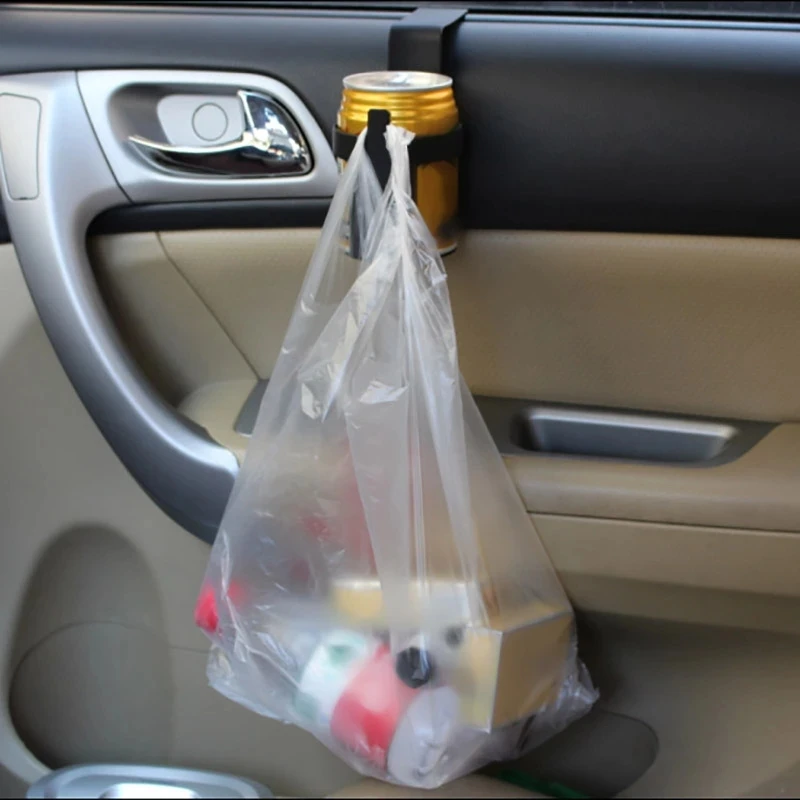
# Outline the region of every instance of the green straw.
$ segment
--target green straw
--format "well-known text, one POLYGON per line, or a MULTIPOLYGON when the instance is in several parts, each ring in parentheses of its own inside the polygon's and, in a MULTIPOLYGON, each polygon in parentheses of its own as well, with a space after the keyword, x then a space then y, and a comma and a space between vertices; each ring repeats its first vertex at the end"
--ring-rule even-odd
POLYGON ((540 794, 555 798, 563 798, 567 800, 588 800, 588 796, 556 782, 545 781, 535 778, 520 770, 508 769, 496 771, 495 776, 503 781, 540 794))

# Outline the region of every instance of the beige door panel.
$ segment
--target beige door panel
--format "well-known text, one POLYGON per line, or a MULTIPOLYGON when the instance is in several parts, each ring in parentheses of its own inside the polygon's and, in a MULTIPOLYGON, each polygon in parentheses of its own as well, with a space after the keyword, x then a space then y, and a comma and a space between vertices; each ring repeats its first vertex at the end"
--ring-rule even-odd
MULTIPOLYGON (((528 507, 532 515, 536 527, 572 599, 583 611, 597 611, 707 624, 800 633, 800 534, 772 531, 749 523, 769 513, 768 496, 774 486, 762 470, 745 470, 745 479, 727 484, 724 471, 740 462, 713 468, 659 467, 648 464, 624 464, 598 460, 519 456, 505 459, 528 507), (698 515, 730 521, 730 526, 711 527, 698 524, 658 524, 613 517, 622 509, 632 509, 631 519, 647 520, 652 517, 674 520, 684 507, 698 515), (682 481, 683 493, 669 483, 658 493, 658 473, 682 481), (617 501, 617 505, 586 501, 602 488, 617 501), (573 509, 583 500, 582 516, 551 512, 551 508, 573 509), (752 503, 753 514, 736 515, 739 506, 749 512, 747 498, 761 497, 752 503), (713 487, 718 486, 723 498, 714 503, 713 487), (709 508, 701 502, 708 487, 709 508), (581 484, 574 475, 585 476, 581 484)), ((233 431, 234 421, 249 392, 249 383, 215 385, 188 398, 181 410, 243 458, 249 439, 233 431)), ((800 486, 800 472, 791 453, 800 453, 800 439, 795 448, 788 447, 784 461, 786 473, 782 478, 784 519, 790 524, 798 493, 792 489, 792 478, 800 486)), ((779 432, 800 432, 800 425, 782 425, 771 434, 780 440, 779 432)), ((800 502, 792 523, 800 528, 800 502)), ((766 438, 753 452, 768 445, 766 438)))
POLYGON ((753 788, 742 796, 749 798, 800 797, 800 760, 786 770, 778 775, 753 788))
POLYGON ((194 288, 167 257, 156 233, 138 233, 112 237, 97 237, 91 240, 90 253, 102 293, 129 348, 151 381, 166 399, 175 404, 197 389, 216 382, 254 379, 254 372, 234 342, 194 288))
MULTIPOLYGON (((48 729, 72 730, 69 753, 91 760, 99 738, 85 715, 99 689, 115 701, 103 714, 104 755, 133 747, 125 717, 143 703, 138 683, 120 683, 119 654, 157 655, 152 683, 164 682, 167 709, 152 709, 152 741, 166 751, 165 761, 239 771, 285 794, 322 794, 353 782, 355 776, 309 736, 256 716, 210 691, 204 680, 206 641, 192 624, 192 607, 209 549, 166 518, 133 482, 93 425, 56 361, 31 304, 10 246, 0 248, 0 367, 0 435, 4 452, 2 488, 4 558, 0 563, 0 647, 6 655, 2 673, 3 696, 14 699, 15 715, 28 741, 46 740, 48 729), (120 596, 142 599, 122 605, 113 599, 120 596)), ((652 606, 669 599, 652 577, 667 577, 677 602, 725 595, 739 574, 743 590, 730 593, 752 601, 769 581, 744 562, 762 545, 776 569, 775 603, 793 602, 789 561, 795 552, 790 535, 744 534, 745 545, 728 547, 728 530, 701 531, 692 551, 692 531, 675 527, 654 529, 609 523, 598 529, 548 513, 536 518, 555 561, 582 607, 583 580, 605 580, 604 588, 587 594, 586 607, 633 613, 643 598, 623 594, 632 585, 643 586, 652 604, 641 621, 590 614, 583 648, 603 692, 601 708, 644 720, 658 735, 661 749, 654 765, 629 792, 637 796, 741 793, 781 775, 796 762, 798 638, 747 632, 765 621, 743 613, 738 629, 706 629, 656 622, 666 614, 652 606), (672 536, 672 545, 707 560, 731 549, 730 564, 682 567, 674 553, 663 574, 654 575, 653 559, 662 557, 666 546, 653 540, 672 536), (611 565, 608 552, 631 550, 611 565), (707 578, 716 589, 696 587, 707 578), (753 730, 771 733, 754 741, 753 730), (721 719, 727 732, 717 736, 721 719)), ((204 408, 217 414, 218 431, 232 427, 232 414, 254 380, 246 374, 232 378, 214 370, 194 372, 183 385, 185 409, 202 417, 204 408)), ((0 704, 0 762, 24 780, 33 780, 43 768, 12 730, 7 704, 0 704)), ((147 708, 139 709, 137 737, 146 733, 147 708)), ((607 730, 589 720, 598 737, 607 730)), ((737 625, 730 613, 724 623, 737 625)))
POLYGON ((590 618, 582 635, 588 665, 603 694, 603 708, 640 719, 656 731, 660 748, 655 762, 636 782, 620 794, 624 797, 735 797, 786 773, 797 761, 798 723, 800 716, 800 638, 770 633, 601 616, 590 618))
MULTIPOLYGON (((461 368, 471 388, 478 394, 772 421, 800 421, 800 241, 620 234, 469 231, 446 263, 459 340, 461 368)), ((262 378, 270 374, 317 235, 312 230, 168 232, 160 235, 167 252, 262 378)))
MULTIPOLYGON (((472 384, 489 393, 634 405, 627 398, 658 390, 649 405, 689 412, 733 412, 729 397, 714 408, 701 408, 718 352, 704 329, 722 325, 729 336, 735 324, 741 333, 715 374, 732 397, 748 367, 744 338, 764 342, 782 330, 787 341, 767 343, 779 353, 795 347, 786 325, 794 326, 800 343, 800 317, 776 324, 771 308, 786 308, 773 287, 793 271, 800 275, 800 250, 795 243, 700 238, 555 234, 467 234, 458 255, 447 259, 465 374, 478 375, 472 384), (588 341, 607 342, 604 364, 636 363, 641 338, 626 332, 625 304, 635 305, 638 326, 643 306, 661 321, 644 326, 648 344, 662 359, 689 343, 676 341, 671 329, 689 324, 697 328, 690 352, 680 402, 670 401, 672 386, 634 368, 617 396, 599 395, 608 389, 592 370, 573 369, 566 348, 588 341), (612 309, 611 302, 632 281, 640 296, 612 309), (573 302, 584 311, 591 306, 585 283, 601 307, 569 320, 573 302), (514 361, 495 358, 500 340, 513 353, 514 361), (599 329, 617 326, 615 350, 599 329), (554 340, 561 351, 556 360, 541 352, 554 340), (702 285, 706 303, 686 300, 702 285), (585 381, 579 391, 568 391, 565 379, 585 381), (746 294, 760 299, 751 310, 742 310, 746 294), (564 333, 582 341, 558 343, 564 333), (598 252, 600 266, 588 274, 598 252), (489 258, 494 248, 507 256, 489 258), (656 326, 663 330, 656 347, 656 326), (539 284, 551 292, 545 300, 539 284), (674 283, 671 294, 662 287, 674 283)), ((800 425, 781 424, 737 460, 711 468, 541 456, 510 456, 506 462, 572 597, 582 609, 797 633, 800 604, 800 538, 782 532, 800 531, 800 425)), ((279 276, 281 298, 292 295, 314 241, 314 233, 255 231, 221 237, 214 232, 163 234, 166 249, 211 307, 217 307, 216 292, 224 293, 226 312, 244 309, 239 326, 251 320, 257 329, 271 303, 261 250, 280 251, 283 238, 305 244, 306 252, 293 246, 279 276), (226 280, 214 279, 213 263, 224 263, 226 280), (296 261, 295 283, 287 265, 296 261)), ((232 389, 219 386, 190 396, 181 408, 242 457, 248 439, 233 432, 233 423, 250 385, 243 383, 232 389)), ((796 396, 787 384, 782 400, 775 393, 775 381, 748 380, 751 417, 769 419, 779 399, 788 415, 796 396)), ((236 331, 239 341, 251 341, 252 331, 236 331)), ((261 363, 261 375, 272 365, 261 363)), ((234 331, 233 316, 225 324, 234 331)))
POLYGON ((260 377, 269 377, 279 353, 306 270, 318 238, 318 231, 314 229, 198 231, 185 233, 166 232, 159 234, 165 251, 232 338, 260 377))
POLYGON ((657 524, 600 519, 533 514, 534 523, 572 599, 582 609, 647 618, 800 634, 800 538, 798 534, 657 524))
MULTIPOLYGON (((529 511, 547 514, 670 523, 682 525, 768 531, 800 532, 800 424, 784 424, 778 426, 736 460, 712 467, 627 462, 605 459, 561 457, 538 454, 527 456, 506 455, 506 463, 529 511)), ((182 402, 181 410, 242 458, 250 440, 234 431, 235 421, 253 386, 254 381, 240 381, 205 386, 182 402)))
POLYGON ((751 449, 735 460, 714 467, 648 464, 584 458, 546 457, 540 455, 507 457, 507 464, 529 509, 537 512, 722 527, 786 531, 800 531, 800 424, 783 424, 775 428, 751 449))
POLYGON ((621 234, 476 231, 467 233, 462 246, 447 263, 450 289, 458 328, 461 368, 475 393, 574 403, 773 421, 800 420, 800 316, 800 241, 621 234))
POLYGON ((168 763, 224 766, 268 783, 279 793, 317 796, 353 782, 356 776, 312 737, 251 713, 208 689, 205 676, 207 641, 193 624, 193 607, 207 563, 208 546, 170 521, 134 482, 92 422, 57 361, 36 314, 11 246, 0 246, 0 486, 3 556, 0 560, 0 687, 0 764, 27 783, 42 775, 45 767, 21 742, 9 716, 11 702, 19 731, 57 762, 64 760, 129 759, 131 753, 156 755, 168 763), (306 764, 304 770, 290 770, 289 764, 306 764))
MULTIPOLYGON (((795 420, 800 399, 800 315, 800 242, 638 235, 470 232, 447 264, 460 341, 461 364, 472 389, 487 394, 647 408, 780 421, 795 420)), ((246 441, 231 433, 227 420, 253 376, 235 355, 215 349, 216 320, 261 378, 270 375, 317 233, 311 230, 205 231, 160 234, 166 253, 160 263, 153 235, 106 236, 97 247, 98 267, 128 319, 139 314, 140 326, 127 325, 137 351, 154 351, 156 360, 191 375, 182 380, 184 411, 205 423, 218 440, 240 451, 246 441), (180 272, 198 297, 162 303, 163 313, 141 313, 149 295, 165 289, 151 274, 180 272), (240 381, 218 391, 207 384, 240 381), (184 322, 191 335, 177 335, 184 322)), ((800 529, 800 496, 795 489, 800 473, 800 426, 780 426, 738 460, 710 469, 559 458, 511 458, 509 464, 530 511, 764 530, 800 529)), ((187 284, 174 276, 173 284, 186 296, 187 284)))
MULTIPOLYGON (((459 330, 461 362, 473 388, 492 394, 660 408, 721 414, 737 410, 759 419, 791 417, 800 392, 788 359, 800 359, 800 319, 793 309, 800 286, 800 245, 794 242, 623 235, 470 232, 446 263, 459 330)), ((698 622, 796 632, 800 585, 800 538, 785 533, 800 529, 800 425, 789 423, 778 426, 736 460, 709 468, 536 455, 507 457, 507 464, 574 601, 583 609, 698 622)), ((269 375, 318 232, 314 230, 161 233, 166 253, 262 377, 269 375)), ((234 422, 252 387, 252 379, 226 382, 195 388, 180 409, 242 458, 249 439, 233 431, 234 422)), ((113 257, 115 242, 127 237, 107 238, 104 253, 113 257)))
POLYGON ((239 462, 242 463, 250 438, 235 431, 235 426, 238 416, 256 385, 255 379, 214 383, 201 387, 185 398, 179 405, 179 409, 183 414, 203 427, 218 442, 234 452, 239 462))
MULTIPOLYGON (((800 243, 792 241, 678 236, 474 231, 465 234, 461 246, 446 262, 459 339, 461 367, 472 389, 479 394, 780 422, 800 420, 800 315, 800 243)), ((93 249, 97 272, 133 350, 171 375, 181 399, 210 383, 270 375, 317 236, 316 230, 291 230, 194 231, 97 237, 93 249)))
POLYGON ((545 796, 530 792, 510 784, 496 781, 482 775, 470 775, 448 784, 433 792, 425 790, 388 785, 373 779, 367 779, 328 796, 337 800, 366 800, 370 798, 400 798, 419 800, 427 798, 431 800, 459 798, 467 799, 476 798, 532 798, 545 796))

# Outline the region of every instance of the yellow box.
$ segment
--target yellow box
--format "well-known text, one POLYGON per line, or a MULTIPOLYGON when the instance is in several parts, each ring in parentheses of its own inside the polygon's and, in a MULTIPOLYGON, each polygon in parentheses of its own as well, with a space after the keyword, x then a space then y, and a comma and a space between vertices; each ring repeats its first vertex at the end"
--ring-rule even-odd
POLYGON ((480 585, 444 579, 414 581, 400 589, 403 602, 392 603, 392 619, 386 618, 383 593, 378 579, 335 581, 332 588, 332 601, 335 614, 342 623, 371 629, 388 627, 422 635, 422 643, 436 664, 440 680, 454 687, 461 697, 462 722, 483 730, 492 730, 529 717, 554 699, 559 691, 568 657, 574 618, 569 608, 533 601, 509 611, 498 611, 490 584, 480 585), (446 632, 451 629, 459 631, 458 642, 447 643, 446 632), (475 623, 482 618, 481 611, 486 613, 486 624, 475 623))
POLYGON ((399 595, 392 604, 392 617, 388 619, 384 603, 385 593, 378 578, 337 580, 333 582, 331 596, 333 610, 346 624, 353 623, 370 627, 384 627, 390 624, 405 630, 428 629, 435 620, 440 620, 442 626, 464 625, 479 617, 483 609, 491 607, 491 598, 486 588, 468 582, 439 578, 432 578, 424 581, 414 580, 399 588, 399 595))
POLYGON ((465 723, 486 730, 492 730, 528 717, 555 699, 560 688, 569 651, 574 618, 569 610, 555 609, 542 603, 533 603, 512 613, 492 617, 488 627, 466 628, 460 656, 456 661, 449 681, 462 697, 462 718, 465 723))

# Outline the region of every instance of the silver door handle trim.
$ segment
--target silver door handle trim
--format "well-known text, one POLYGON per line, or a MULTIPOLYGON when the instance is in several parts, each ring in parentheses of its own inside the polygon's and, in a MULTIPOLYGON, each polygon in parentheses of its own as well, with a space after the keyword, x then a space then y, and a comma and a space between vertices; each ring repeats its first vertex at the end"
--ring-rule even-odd
POLYGON ((272 178, 279 176, 304 175, 311 171, 313 163, 305 137, 289 113, 270 97, 258 92, 239 90, 236 94, 241 104, 246 127, 238 139, 216 145, 202 146, 178 146, 159 142, 137 135, 130 135, 128 139, 147 160, 160 167, 193 174, 214 175, 243 179, 272 178))
MULTIPOLYGON (((86 250, 86 230, 98 213, 127 202, 112 174, 86 115, 74 72, 60 72, 0 77, 0 92, 35 99, 41 106, 36 157, 40 192, 32 199, 13 199, 0 169, 0 189, 15 249, 35 305, 50 340, 79 397, 114 451, 140 485, 170 517, 200 538, 212 542, 239 468, 235 454, 212 440, 203 429, 184 418, 155 392, 125 347, 100 295, 86 250)), ((1 156, 9 151, 9 143, 3 139, 1 156)))
MULTIPOLYGON (((113 70, 0 76, 0 92, 35 100, 41 105, 35 159, 39 190, 35 197, 14 199, 0 168, 0 188, 14 245, 32 297, 49 338, 80 399, 114 451, 140 485, 173 520, 204 540, 213 541, 239 467, 236 456, 172 408, 154 391, 124 345, 99 292, 86 249, 86 232, 93 219, 105 210, 130 203, 261 198, 331 197, 339 175, 327 138, 298 96, 278 81, 248 74, 160 70, 113 70), (233 93, 242 88, 274 97, 297 122, 307 142, 313 165, 307 174, 251 179, 172 174, 155 168, 136 153, 126 138, 137 131, 125 129, 125 102, 151 98, 154 93, 233 93)), ((26 136, 28 126, 9 126, 13 136, 26 136)), ((5 135, 0 156, 15 148, 5 135)))
MULTIPOLYGON (((286 85, 275 79, 249 73, 160 69, 80 70, 77 75, 80 92, 92 127, 120 188, 133 203, 158 203, 256 199, 331 198, 338 181, 338 168, 329 143, 329 139, 300 97, 286 85), (137 136, 157 142, 163 133, 154 111, 149 125, 141 117, 135 118, 142 108, 153 109, 158 99, 172 94, 223 95, 234 97, 239 90, 269 98, 286 111, 301 133, 310 158, 310 169, 304 173, 253 176, 244 180, 239 176, 182 171, 157 166, 129 141, 129 137, 137 136)), ((258 128, 259 119, 255 115, 254 124, 258 128)))

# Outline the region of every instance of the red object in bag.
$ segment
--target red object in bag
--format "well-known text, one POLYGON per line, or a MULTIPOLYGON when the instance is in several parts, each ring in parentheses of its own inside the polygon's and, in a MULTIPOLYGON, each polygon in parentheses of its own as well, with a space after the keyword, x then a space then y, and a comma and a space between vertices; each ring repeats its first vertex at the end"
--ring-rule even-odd
POLYGON ((331 733, 350 750, 367 759, 381 769, 386 769, 389 748, 401 719, 419 690, 408 687, 397 676, 393 657, 387 646, 380 648, 358 672, 345 690, 335 706, 331 722, 331 733))
POLYGON ((195 624, 204 631, 209 634, 213 634, 217 632, 219 625, 219 617, 216 597, 212 587, 207 585, 201 591, 197 601, 194 613, 195 624))
MULTIPOLYGON (((194 620, 196 625, 208 634, 217 633, 219 628, 219 613, 217 601, 213 588, 209 585, 205 585, 201 591, 196 604, 194 614, 194 620)), ((248 597, 243 587, 240 583, 232 581, 227 590, 227 600, 235 607, 240 607, 246 604, 248 597)))

